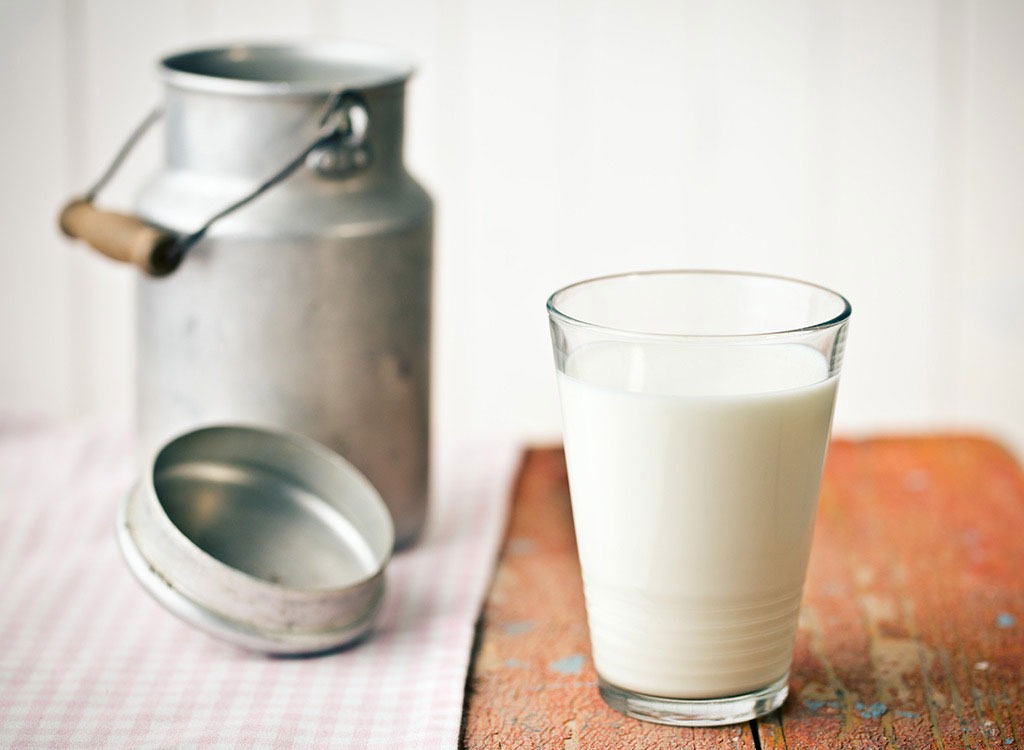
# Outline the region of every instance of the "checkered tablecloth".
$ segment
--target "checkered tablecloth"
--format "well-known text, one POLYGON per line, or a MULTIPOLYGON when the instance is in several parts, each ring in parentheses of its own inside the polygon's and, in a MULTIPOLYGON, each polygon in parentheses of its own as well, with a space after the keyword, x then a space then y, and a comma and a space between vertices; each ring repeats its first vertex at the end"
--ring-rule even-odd
POLYGON ((136 582, 121 559, 114 537, 115 510, 134 479, 130 430, 110 426, 0 427, 0 747, 23 748, 334 748, 455 748, 458 741, 465 683, 476 618, 492 568, 505 515, 515 461, 514 450, 492 447, 466 453, 456 477, 434 499, 428 531, 416 547, 395 557, 388 569, 388 591, 377 629, 371 639, 346 651, 310 658, 274 658, 241 651, 194 630, 166 612, 136 582))

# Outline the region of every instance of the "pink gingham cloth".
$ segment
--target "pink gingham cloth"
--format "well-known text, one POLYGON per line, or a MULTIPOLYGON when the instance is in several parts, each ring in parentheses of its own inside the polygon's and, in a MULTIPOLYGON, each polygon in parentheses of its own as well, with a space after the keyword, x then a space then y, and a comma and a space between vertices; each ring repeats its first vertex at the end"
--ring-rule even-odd
POLYGON ((436 494, 426 535, 414 549, 397 555, 389 565, 386 598, 376 630, 368 641, 347 650, 313 658, 273 658, 246 652, 213 639, 176 619, 148 596, 123 563, 114 536, 115 510, 134 480, 133 446, 128 429, 91 425, 16 428, 0 425, 0 748, 435 748, 449 750, 458 746, 465 684, 476 620, 491 573, 508 504, 516 458, 514 449, 493 447, 465 452, 451 483, 436 494))

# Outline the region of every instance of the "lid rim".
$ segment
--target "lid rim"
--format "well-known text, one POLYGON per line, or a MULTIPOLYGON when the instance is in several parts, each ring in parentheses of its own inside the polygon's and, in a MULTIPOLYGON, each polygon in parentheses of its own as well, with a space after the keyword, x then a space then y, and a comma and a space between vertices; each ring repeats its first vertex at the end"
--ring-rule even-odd
POLYGON ((374 486, 350 462, 314 440, 292 432, 247 425, 211 425, 190 429, 166 442, 149 462, 146 474, 125 496, 119 509, 117 531, 123 558, 144 588, 166 608, 181 619, 214 636, 250 649, 276 653, 314 653, 339 647, 360 637, 370 629, 383 600, 387 567, 393 555, 395 532, 390 512, 374 486), (354 529, 368 545, 373 556, 359 578, 326 587, 293 586, 264 578, 229 564, 191 539, 170 517, 154 481, 160 471, 204 458, 229 464, 244 455, 266 462, 266 467, 295 472, 290 481, 300 486, 308 476, 314 484, 320 480, 318 499, 349 517, 354 529), (346 498, 339 506, 330 498, 346 498))
POLYGON ((373 627, 384 598, 383 569, 378 575, 382 580, 373 603, 366 611, 351 621, 334 629, 312 630, 300 630, 262 629, 211 608, 188 596, 151 564, 141 551, 131 525, 128 521, 128 509, 133 493, 129 493, 122 502, 118 514, 116 532, 122 556, 131 571, 148 594, 166 609, 180 619, 207 634, 241 647, 270 654, 292 655, 321 653, 350 645, 367 635, 373 627))
POLYGON ((180 90, 256 97, 261 96, 273 97, 325 95, 344 90, 371 90, 403 85, 415 73, 415 67, 410 59, 387 47, 347 40, 332 40, 306 43, 247 43, 215 45, 188 49, 164 55, 159 61, 158 70, 163 81, 169 86, 180 90), (309 64, 319 61, 323 64, 362 66, 368 69, 354 72, 350 80, 290 80, 286 77, 277 79, 269 77, 236 77, 198 70, 199 63, 242 66, 253 61, 253 56, 262 56, 266 60, 276 58, 309 64))

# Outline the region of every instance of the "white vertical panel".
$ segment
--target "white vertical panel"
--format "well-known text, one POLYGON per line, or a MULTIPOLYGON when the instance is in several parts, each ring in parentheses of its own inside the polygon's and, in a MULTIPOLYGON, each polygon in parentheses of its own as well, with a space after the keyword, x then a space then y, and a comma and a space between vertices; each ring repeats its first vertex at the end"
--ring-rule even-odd
POLYGON ((933 217, 931 272, 935 303, 931 306, 928 332, 932 349, 928 372, 943 372, 943 377, 934 385, 932 422, 945 425, 957 424, 961 418, 963 403, 961 376, 957 364, 962 351, 958 328, 964 301, 960 285, 967 249, 965 241, 966 169, 969 147, 967 136, 967 83, 969 31, 966 0, 938 0, 937 5, 936 73, 938 92, 935 116, 936 124, 935 161, 932 211, 933 217))
MULTIPOLYGON (((85 0, 66 3, 67 31, 65 39, 69 80, 64 93, 72 113, 67 125, 69 175, 75 191, 83 190, 99 176, 130 130, 160 99, 160 90, 154 65, 166 48, 179 46, 186 37, 184 17, 180 5, 126 0, 85 0)), ((78 411, 126 414, 131 412, 134 400, 134 268, 110 262, 77 243, 69 251, 72 280, 71 297, 74 308, 70 324, 74 332, 78 411)), ((138 183, 157 168, 160 157, 159 135, 151 135, 97 202, 113 210, 130 211, 138 183)))
POLYGON ((1024 44, 1024 5, 1010 0, 999 2, 971 2, 969 16, 966 187, 965 216, 965 254, 961 276, 960 345, 958 357, 963 419, 983 429, 994 429, 1008 439, 1024 457, 1024 249, 1024 44))
POLYGON ((934 308, 944 300, 931 271, 939 248, 935 245, 937 160, 939 153, 940 88, 938 78, 937 8, 932 0, 893 3, 881 0, 841 5, 839 48, 840 58, 836 71, 835 206, 833 237, 826 251, 832 255, 823 280, 842 289, 852 300, 854 312, 837 415, 838 428, 915 429, 934 421, 948 407, 940 402, 949 370, 934 368, 936 338, 931 335, 934 308))
POLYGON ((314 14, 310 3, 302 0, 290 0, 286 2, 277 2, 273 0, 188 0, 189 45, 232 43, 237 42, 285 42, 307 36, 318 31, 313 22, 314 14))
POLYGON ((559 171, 559 128, 562 67, 561 29, 565 27, 563 4, 533 0, 512 4, 466 4, 460 8, 445 7, 444 23, 454 18, 460 37, 442 52, 444 71, 456 77, 458 89, 441 88, 452 104, 442 124, 446 168, 453 170, 440 201, 439 266, 439 418, 455 433, 526 432, 543 424, 553 402, 543 398, 553 382, 548 355, 537 361, 546 349, 543 304, 546 265, 560 253, 578 252, 558 243, 565 196, 574 183, 559 171))
MULTIPOLYGON (((617 86, 635 95, 640 106, 639 159, 634 166, 617 161, 614 166, 637 191, 620 195, 625 216, 639 215, 646 225, 639 230, 641 245, 668 248, 647 261, 678 266, 721 267, 796 273, 805 212, 802 202, 808 114, 806 33, 808 20, 805 2, 754 3, 734 2, 720 4, 690 3, 657 23, 625 23, 612 17, 607 42, 626 41, 621 59, 629 61, 617 86), (619 27, 631 30, 630 36, 619 33, 619 27)), ((625 245, 637 230, 625 224, 621 240, 625 245)))
POLYGON ((56 228, 56 213, 66 191, 65 165, 67 153, 64 135, 71 114, 64 99, 63 4, 58 0, 0 3, 0 100, 5 102, 0 142, 0 201, 4 238, 0 252, 0 382, 0 414, 62 416, 72 409, 71 389, 75 375, 72 365, 69 315, 67 251, 56 228))

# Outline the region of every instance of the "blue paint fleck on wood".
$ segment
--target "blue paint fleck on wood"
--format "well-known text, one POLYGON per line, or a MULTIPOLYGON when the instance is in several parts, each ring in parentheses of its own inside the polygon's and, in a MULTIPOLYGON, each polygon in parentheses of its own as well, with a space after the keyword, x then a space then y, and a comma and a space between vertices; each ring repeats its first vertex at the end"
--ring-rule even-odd
POLYGON ((888 708, 886 704, 878 702, 868 705, 861 702, 857 702, 854 707, 864 719, 876 719, 888 712, 888 708))
POLYGON ((549 666, 552 670, 565 674, 579 674, 584 666, 585 660, 585 656, 581 654, 576 654, 571 656, 567 657, 551 662, 549 666))

